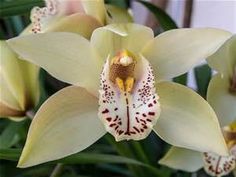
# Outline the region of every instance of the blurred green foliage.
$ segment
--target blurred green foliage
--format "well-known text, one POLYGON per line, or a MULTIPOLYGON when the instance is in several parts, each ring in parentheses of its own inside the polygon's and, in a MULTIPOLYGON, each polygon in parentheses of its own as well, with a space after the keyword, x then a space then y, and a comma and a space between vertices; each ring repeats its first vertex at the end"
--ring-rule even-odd
MULTIPOLYGON (((89 148, 82 152, 65 158, 60 160, 51 162, 34 167, 23 169, 16 168, 18 160, 26 139, 27 133, 31 120, 29 119, 19 122, 14 122, 7 119, 0 119, 0 177, 45 177, 51 175, 58 163, 61 170, 58 176, 63 177, 114 177, 118 176, 131 177, 190 177, 191 174, 171 169, 158 165, 157 161, 167 152, 169 145, 164 142, 152 132, 147 139, 141 141, 115 142, 114 138, 110 135, 105 136, 89 148)), ((35 6, 43 6, 43 0, 0 0, 0 39, 7 39, 16 36, 30 23, 29 19, 30 9, 35 6)), ((41 95, 40 102, 35 112, 39 107, 49 96, 67 85, 53 78, 42 69, 40 75, 41 91, 41 95)), ((141 1, 136 1, 143 5, 151 12, 155 15, 160 24, 162 31, 178 28, 174 21, 161 9, 147 2, 141 1)), ((206 96, 206 91, 211 75, 211 71, 209 67, 205 65, 195 69, 196 80, 198 88, 198 92, 204 97, 206 96)), ((106 2, 123 8, 129 8, 131 4, 129 0, 106 0, 106 2)), ((187 80, 187 74, 185 74, 173 80, 186 86, 187 80)), ((207 175, 201 170, 196 177, 206 177, 207 175)))

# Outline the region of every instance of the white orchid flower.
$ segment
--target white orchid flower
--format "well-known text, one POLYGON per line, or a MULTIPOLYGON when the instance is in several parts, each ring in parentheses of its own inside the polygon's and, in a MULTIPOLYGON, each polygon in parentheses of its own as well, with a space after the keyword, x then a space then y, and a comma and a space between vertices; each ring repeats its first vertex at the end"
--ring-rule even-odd
POLYGON ((175 83, 163 81, 184 73, 191 68, 203 58, 210 55, 232 35, 228 32, 214 28, 191 29, 179 29, 166 32, 154 38, 153 32, 150 28, 136 24, 126 23, 128 24, 114 24, 96 29, 93 33, 90 41, 79 35, 72 33, 53 33, 37 34, 14 38, 8 41, 9 45, 23 58, 44 68, 56 78, 73 85, 63 89, 48 99, 41 107, 33 120, 29 130, 28 137, 19 162, 18 167, 27 167, 64 157, 83 150, 92 144, 108 132, 112 134, 117 141, 124 140, 139 140, 145 138, 153 130, 163 139, 169 143, 179 147, 183 147, 204 152, 210 151, 224 155, 228 155, 228 151, 216 116, 209 104, 191 89, 175 83))

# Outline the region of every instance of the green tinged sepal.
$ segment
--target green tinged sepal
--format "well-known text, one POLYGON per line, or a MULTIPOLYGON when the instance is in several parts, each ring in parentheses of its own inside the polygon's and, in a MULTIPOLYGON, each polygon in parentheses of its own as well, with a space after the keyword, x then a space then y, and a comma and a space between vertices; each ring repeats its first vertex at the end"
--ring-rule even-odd
POLYGON ((0 57, 1 62, 0 69, 0 82, 1 80, 0 88, 1 92, 0 99, 0 117, 4 117, 15 118, 15 120, 18 120, 26 115, 26 112, 32 109, 37 105, 39 98, 40 93, 39 92, 39 83, 38 79, 39 69, 38 67, 29 63, 25 61, 20 60, 17 55, 10 48, 5 41, 0 41, 1 54, 0 57))
POLYGON ((236 35, 234 35, 223 44, 220 49, 211 56, 206 59, 211 68, 218 72, 211 80, 208 88, 207 97, 208 101, 215 111, 219 119, 221 126, 225 126, 236 120, 236 89, 234 92, 234 88, 236 84, 236 47, 236 35))

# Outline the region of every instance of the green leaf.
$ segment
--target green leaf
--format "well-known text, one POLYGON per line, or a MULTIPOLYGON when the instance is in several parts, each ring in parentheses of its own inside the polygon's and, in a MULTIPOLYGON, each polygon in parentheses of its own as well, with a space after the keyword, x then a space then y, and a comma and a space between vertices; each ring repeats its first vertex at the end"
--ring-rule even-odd
POLYGON ((105 154, 89 153, 80 153, 73 155, 57 161, 60 163, 69 164, 85 164, 98 163, 102 163, 119 164, 132 164, 136 165, 147 166, 141 162, 140 162, 136 160, 121 156, 105 154))
POLYGON ((1 18, 10 16, 19 15, 30 12, 31 9, 36 6, 43 6, 44 3, 43 0, 17 0, 13 1, 7 1, 1 2, 0 10, 0 14, 1 18))
MULTIPOLYGON (((154 167, 147 164, 141 162, 137 160, 121 156, 115 155, 106 154, 90 153, 80 153, 82 152, 75 154, 62 159, 51 162, 48 163, 54 163, 73 164, 98 164, 102 163, 117 164, 130 164, 144 167, 148 169, 158 176, 160 174, 158 170, 154 167)), ((22 150, 20 149, 0 149, 0 159, 8 160, 13 161, 18 161, 19 158, 22 150)))
POLYGON ((180 84, 185 85, 187 84, 187 73, 184 74, 174 78, 173 81, 180 84))
POLYGON ((211 72, 211 68, 206 64, 204 65, 199 66, 194 69, 195 76, 198 89, 198 93, 203 97, 206 98, 206 95, 209 82, 211 78, 212 73, 211 72))
POLYGON ((155 16, 159 22, 161 27, 162 27, 164 31, 165 31, 178 28, 176 24, 172 18, 164 11, 158 7, 154 5, 151 3, 144 1, 138 0, 136 1, 142 4, 152 12, 155 16))
POLYGON ((105 0, 105 3, 109 4, 123 8, 128 8, 130 3, 129 0, 105 0))
POLYGON ((19 157, 20 157, 21 149, 0 149, 0 159, 3 160, 18 161, 19 157))
POLYGON ((24 124, 24 122, 10 122, 6 128, 4 130, 0 136, 0 147, 1 149, 6 148, 8 148, 12 146, 17 143, 20 139, 19 134, 18 135, 20 128, 22 128, 24 124))

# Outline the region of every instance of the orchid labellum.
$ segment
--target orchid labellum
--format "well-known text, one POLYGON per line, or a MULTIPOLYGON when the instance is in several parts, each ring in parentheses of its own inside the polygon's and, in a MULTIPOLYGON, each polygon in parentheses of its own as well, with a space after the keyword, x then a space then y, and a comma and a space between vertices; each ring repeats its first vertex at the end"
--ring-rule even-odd
POLYGON ((27 167, 64 157, 83 150, 99 139, 107 132, 111 133, 117 141, 126 140, 140 140, 146 138, 153 129, 162 139, 174 145, 204 152, 210 151, 224 155, 228 155, 228 151, 215 114, 207 102, 192 90, 181 85, 166 81, 187 71, 205 57, 210 55, 232 35, 228 32, 216 29, 205 28, 201 29, 182 29, 172 30, 155 37, 151 29, 141 25, 128 23, 126 24, 113 24, 96 29, 93 33, 90 41, 79 35, 72 33, 49 33, 24 36, 11 39, 7 42, 21 57, 42 67, 58 79, 74 85, 63 89, 48 99, 37 112, 30 127, 27 140, 18 165, 20 167, 27 167))
POLYGON ((118 22, 131 22, 132 18, 126 10, 110 5, 105 5, 103 0, 45 0, 45 7, 39 8, 41 7, 34 7, 31 12, 31 18, 32 24, 31 29, 33 33, 39 33, 61 31, 78 33, 81 35, 89 39, 94 29, 107 24, 118 22))
POLYGON ((208 88, 207 99, 214 109, 219 119, 230 154, 229 156, 222 156, 218 154, 214 153, 210 151, 203 153, 198 152, 180 148, 174 147, 160 160, 160 163, 176 169, 180 169, 192 172, 204 167, 205 171, 210 175, 220 177, 228 174, 233 171, 236 175, 236 113, 235 109, 236 105, 235 84, 235 75, 236 57, 235 53, 236 47, 236 37, 235 35, 225 42, 219 50, 207 59, 210 66, 218 72, 211 80, 208 88))

